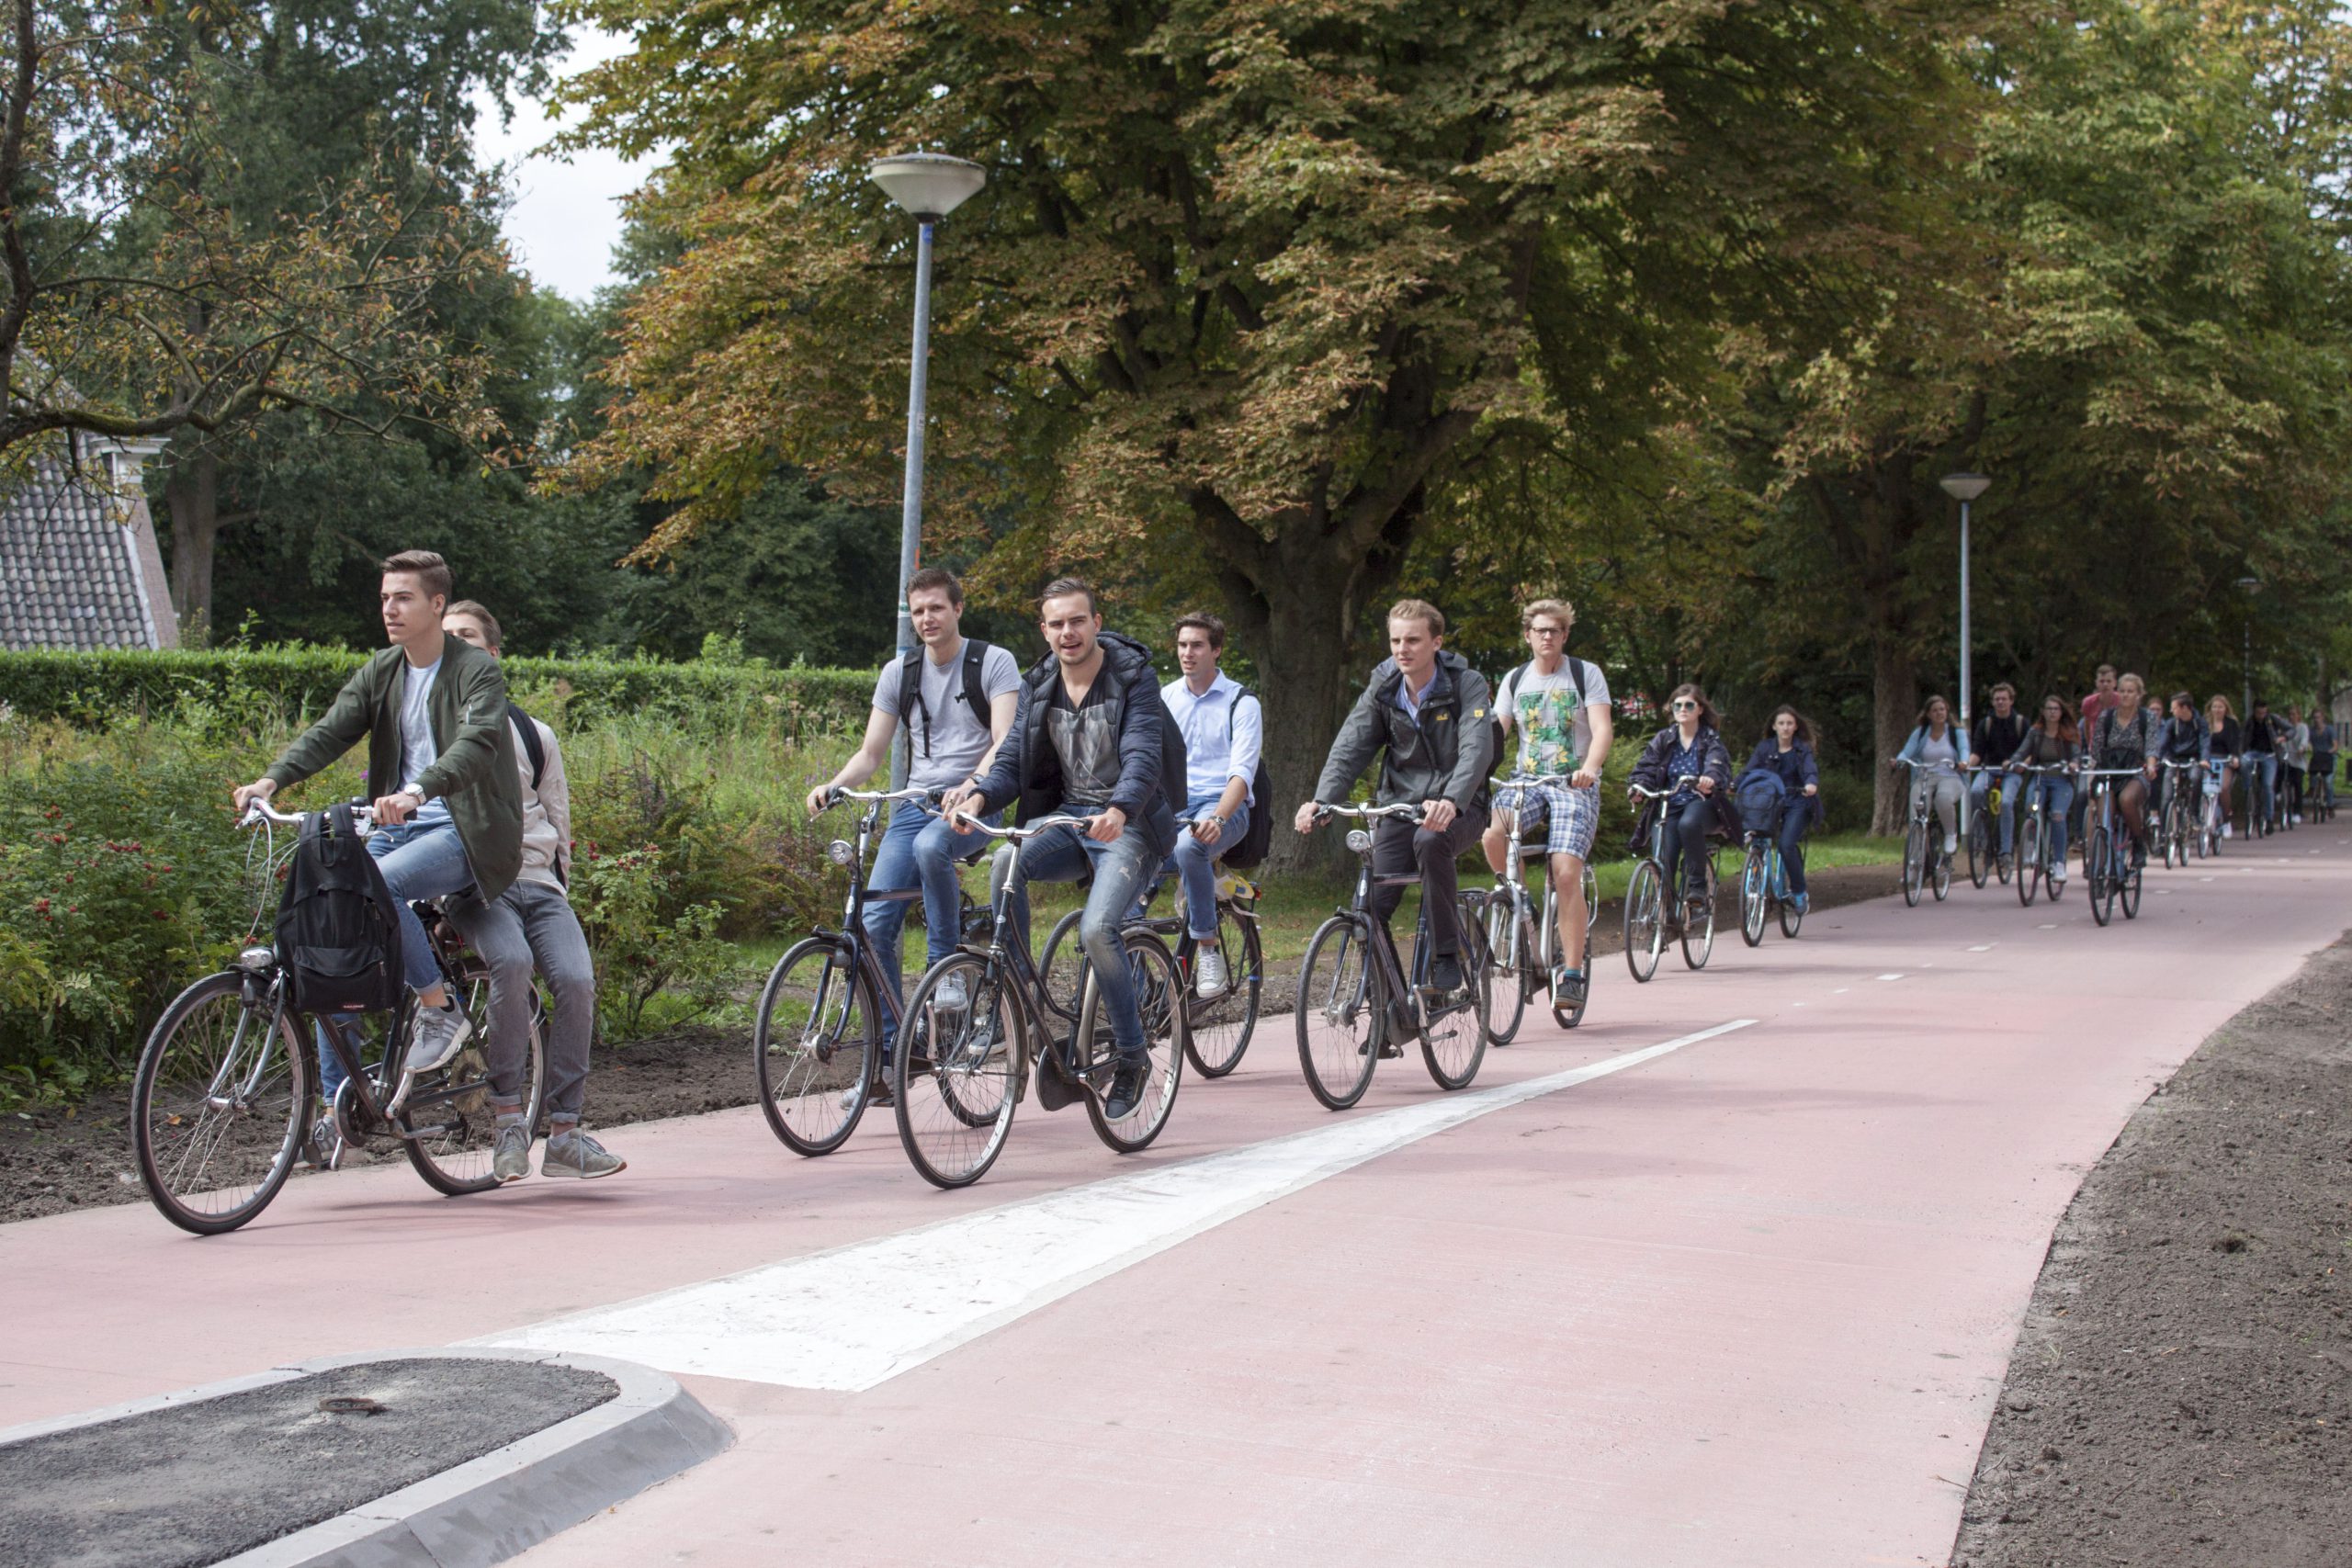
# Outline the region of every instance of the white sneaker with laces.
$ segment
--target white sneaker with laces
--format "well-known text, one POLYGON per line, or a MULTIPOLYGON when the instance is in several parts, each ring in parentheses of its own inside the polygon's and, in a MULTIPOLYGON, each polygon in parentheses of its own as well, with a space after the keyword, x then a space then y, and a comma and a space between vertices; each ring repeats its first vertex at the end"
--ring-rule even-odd
POLYGON ((962 1012, 968 1004, 964 976, 960 973, 948 975, 932 994, 931 1004, 935 1010, 945 1012, 962 1012))
POLYGON ((451 1002, 446 1002, 440 1009, 419 1007, 404 1069, 411 1075, 435 1071, 446 1066, 459 1052, 472 1032, 471 1021, 451 1002))
POLYGON ((1226 959, 1219 946, 1204 946, 1198 952, 1194 983, 1196 998, 1205 1001, 1221 998, 1230 987, 1230 978, 1226 959))

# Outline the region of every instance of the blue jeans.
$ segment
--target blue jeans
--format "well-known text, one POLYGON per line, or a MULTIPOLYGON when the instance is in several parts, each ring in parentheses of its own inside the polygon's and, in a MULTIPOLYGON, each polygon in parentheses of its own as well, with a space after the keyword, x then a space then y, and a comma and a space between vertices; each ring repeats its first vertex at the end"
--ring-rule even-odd
MULTIPOLYGON (((944 818, 929 815, 909 802, 896 806, 876 850, 868 886, 870 891, 896 891, 921 887, 926 920, 926 968, 950 954, 960 941, 961 887, 956 860, 988 841, 979 832, 957 832, 944 818)), ((909 900, 868 902, 862 914, 866 935, 882 967, 894 1001, 903 1000, 901 935, 910 907, 909 900)), ((893 1010, 885 1007, 880 1032, 886 1052, 896 1032, 893 1010)))
POLYGON ((2048 860, 2052 871, 2063 875, 2068 840, 2069 813, 2076 795, 2072 781, 2059 776, 2046 775, 2030 782, 2027 788, 2040 790, 2042 803, 2044 832, 2050 842, 2048 860))
MULTIPOLYGON (((368 837, 366 847, 378 864, 394 901, 402 951, 403 980, 412 990, 422 992, 441 983, 441 974, 421 921, 411 907, 411 901, 447 896, 470 887, 475 881, 454 825, 443 822, 421 828, 412 823, 385 829, 368 837)), ((329 1046, 324 1026, 316 1029, 322 1092, 330 1101, 346 1076, 340 1059, 329 1046)))
POLYGON ((2250 821, 2256 815, 2267 819, 2275 811, 2278 765, 2277 754, 2273 752, 2248 753, 2247 759, 2250 787, 2253 791, 2250 821))
POLYGON ((1997 853, 2006 855, 2011 852, 2017 804, 2021 776, 2014 773, 1996 773, 1996 770, 1986 769, 1978 772, 1970 786, 1971 807, 1982 807, 1997 777, 2003 783, 2003 796, 1999 811, 1997 853))
MULTIPOLYGON (((1188 930, 1196 942, 1212 941, 1216 931, 1216 864, 1243 837, 1249 824, 1250 809, 1246 801, 1239 805, 1224 827, 1216 846, 1204 844, 1189 830, 1180 831, 1170 861, 1181 881, 1188 930)), ((1182 816, 1190 820, 1209 816, 1223 793, 1193 795, 1182 816)))
POLYGON ((1789 893, 1801 897, 1806 890, 1802 841, 1812 821, 1811 798, 1799 796, 1786 805, 1781 814, 1777 838, 1789 893))
MULTIPOLYGON (((1113 843, 1101 844, 1067 827, 1052 829, 1023 844, 1014 862, 1007 903, 1008 917, 1025 942, 1031 927, 1026 886, 1030 881, 1075 882, 1091 866, 1092 880, 1079 926, 1080 940, 1090 962, 1120 1056, 1133 1063, 1146 1055, 1145 1036, 1131 971, 1124 957, 1120 931, 1160 859, 1148 849, 1141 824, 1131 820, 1113 843)), ((1101 807, 1064 807, 1071 816, 1097 816, 1101 807)))

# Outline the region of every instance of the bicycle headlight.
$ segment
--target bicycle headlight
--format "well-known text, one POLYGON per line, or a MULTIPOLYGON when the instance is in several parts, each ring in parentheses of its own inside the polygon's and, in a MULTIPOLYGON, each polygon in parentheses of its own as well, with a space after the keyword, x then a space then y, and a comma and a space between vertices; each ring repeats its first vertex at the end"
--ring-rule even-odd
POLYGON ((837 865, 846 868, 854 863, 854 850, 851 843, 844 840, 837 839, 829 843, 827 850, 828 858, 837 865))
POLYGON ((251 946, 241 951, 234 962, 235 967, 248 972, 258 973, 265 972, 275 966, 275 954, 271 948, 265 946, 251 946))
POLYGON ((1350 829, 1345 838, 1346 848, 1352 852, 1362 854, 1369 850, 1373 842, 1373 835, 1365 829, 1350 829))

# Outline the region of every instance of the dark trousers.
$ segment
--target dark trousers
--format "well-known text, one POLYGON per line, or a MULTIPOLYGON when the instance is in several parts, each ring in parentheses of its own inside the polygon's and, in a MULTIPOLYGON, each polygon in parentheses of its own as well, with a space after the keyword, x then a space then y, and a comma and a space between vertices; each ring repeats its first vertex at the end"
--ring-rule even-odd
POLYGON ((1811 815, 1808 804, 1793 804, 1782 812, 1777 837, 1790 893, 1802 895, 1806 889, 1802 841, 1810 825, 1811 815))
POLYGON ((1677 874, 1690 885, 1683 890, 1692 897, 1703 893, 1703 872, 1701 868, 1707 855, 1706 834, 1714 818, 1713 808, 1708 798, 1696 795, 1678 810, 1669 801, 1666 806, 1668 815, 1662 868, 1668 889, 1683 886, 1677 874))
MULTIPOLYGON (((1443 832, 1433 832, 1394 818, 1383 818, 1375 824, 1373 865, 1376 876, 1399 876, 1419 872, 1435 954, 1458 954, 1461 949, 1456 861, 1482 836, 1487 820, 1485 811, 1461 811, 1443 832)), ((1374 888, 1372 909, 1384 925, 1388 923, 1404 897, 1402 886, 1374 888)))

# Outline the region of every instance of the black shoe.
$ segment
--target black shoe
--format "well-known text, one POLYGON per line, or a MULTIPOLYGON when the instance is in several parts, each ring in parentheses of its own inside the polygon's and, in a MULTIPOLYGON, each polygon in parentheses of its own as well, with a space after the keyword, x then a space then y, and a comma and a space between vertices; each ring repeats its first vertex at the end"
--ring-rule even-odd
POLYGON ((1105 1097, 1104 1116, 1113 1122, 1124 1120, 1138 1110, 1149 1075, 1149 1063, 1147 1059, 1134 1061, 1121 1060, 1105 1097))
POLYGON ((1428 993, 1437 996, 1447 996, 1463 989, 1465 984, 1458 954, 1441 953, 1433 958, 1430 967, 1429 981, 1424 988, 1428 993))

